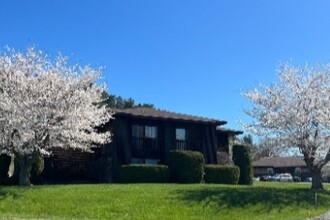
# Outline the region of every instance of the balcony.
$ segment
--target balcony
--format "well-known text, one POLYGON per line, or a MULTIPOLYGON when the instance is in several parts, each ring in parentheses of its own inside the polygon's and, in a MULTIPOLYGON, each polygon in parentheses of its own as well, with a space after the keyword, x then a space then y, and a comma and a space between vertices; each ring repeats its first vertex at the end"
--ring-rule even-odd
POLYGON ((197 151, 203 153, 203 142, 200 140, 176 140, 176 149, 179 150, 186 150, 197 151))
POLYGON ((162 159, 163 157, 163 153, 161 147, 160 141, 158 139, 150 138, 132 138, 132 157, 139 158, 158 159, 162 159))
MULTIPOLYGON (((160 160, 164 159, 164 150, 163 145, 161 140, 153 138, 132 138, 132 157, 134 158, 151 159, 160 159, 160 160)), ((197 151, 203 153, 204 153, 203 148, 203 142, 200 140, 189 140, 185 141, 177 140, 176 143, 175 149, 178 150, 186 150, 197 151)))

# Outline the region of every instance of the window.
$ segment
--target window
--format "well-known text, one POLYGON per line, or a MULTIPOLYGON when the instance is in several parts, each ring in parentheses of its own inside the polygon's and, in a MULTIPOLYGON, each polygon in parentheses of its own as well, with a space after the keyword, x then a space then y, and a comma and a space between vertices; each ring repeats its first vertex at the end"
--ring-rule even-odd
POLYGON ((139 125, 133 125, 132 128, 132 137, 137 138, 143 138, 144 134, 143 136, 143 126, 139 125))
POLYGON ((132 137, 137 138, 147 138, 156 139, 157 137, 157 127, 153 126, 134 125, 133 125, 132 126, 132 137))
MULTIPOLYGON (((149 126, 133 124, 132 127, 132 135, 131 142, 132 158, 136 158, 132 162, 138 162, 142 161, 140 160, 141 158, 144 162, 148 159, 153 160, 160 160, 158 159, 162 157, 161 153, 162 153, 159 146, 159 143, 157 131, 157 127, 155 126, 149 126)), ((157 163, 154 161, 147 161, 149 163, 157 163)))
POLYGON ((272 168, 267 168, 267 174, 269 175, 273 175, 274 173, 274 169, 272 168))
POLYGON ((185 145, 187 145, 186 140, 186 130, 182 128, 178 128, 174 131, 176 131, 176 149, 181 150, 186 150, 187 146, 185 145))
POLYGON ((177 128, 176 131, 176 140, 183 141, 187 140, 186 139, 186 130, 182 128, 177 128))
POLYGON ((147 138, 156 139, 157 137, 157 127, 153 126, 145 126, 145 138, 147 138))

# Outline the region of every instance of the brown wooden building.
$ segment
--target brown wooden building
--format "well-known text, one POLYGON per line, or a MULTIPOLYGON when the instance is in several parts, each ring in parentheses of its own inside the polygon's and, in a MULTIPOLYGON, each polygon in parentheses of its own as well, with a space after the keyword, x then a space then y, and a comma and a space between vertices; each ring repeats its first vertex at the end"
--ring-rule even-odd
POLYGON ((284 173, 289 173, 293 176, 296 176, 299 172, 299 176, 304 179, 305 178, 311 176, 306 164, 302 157, 265 157, 253 162, 253 166, 254 176, 257 177, 265 175, 270 175, 284 173))
POLYGON ((123 164, 141 163, 152 164, 167 164, 169 150, 188 150, 199 151, 204 155, 205 163, 217 163, 217 151, 229 151, 230 147, 230 138, 242 132, 219 128, 227 122, 219 120, 159 110, 148 108, 134 108, 132 109, 117 109, 111 110, 114 114, 114 119, 104 128, 113 132, 113 139, 111 143, 95 149, 95 154, 83 153, 72 150, 55 150, 50 158, 46 158, 45 171, 45 179, 52 181, 62 181, 67 178, 70 181, 90 181, 111 182, 116 180, 117 173, 116 172, 118 167, 123 164))
POLYGON ((229 149, 231 145, 232 145, 235 138, 235 136, 243 134, 243 132, 225 128, 219 127, 217 127, 216 131, 217 133, 218 149, 219 150, 217 151, 230 153, 231 150, 229 149))

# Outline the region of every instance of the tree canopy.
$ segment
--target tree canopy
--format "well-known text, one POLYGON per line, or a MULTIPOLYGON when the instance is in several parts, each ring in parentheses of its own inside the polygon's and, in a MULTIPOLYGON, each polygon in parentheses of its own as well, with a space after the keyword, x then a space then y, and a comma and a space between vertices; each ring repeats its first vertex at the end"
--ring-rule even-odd
POLYGON ((120 96, 113 95, 109 95, 108 93, 104 91, 102 94, 102 98, 103 100, 101 103, 101 105, 105 105, 107 107, 115 108, 119 109, 134 108, 142 107, 151 108, 155 108, 153 104, 144 103, 140 103, 136 104, 134 99, 130 98, 126 99, 120 96))
POLYGON ((25 54, 10 49, 5 53, 1 54, 0 61, 0 153, 14 155, 18 160, 20 171, 19 177, 21 185, 29 185, 31 165, 36 156, 51 154, 51 147, 71 148, 80 149, 84 151, 90 151, 92 146, 109 142, 111 136, 110 132, 99 133, 97 128, 110 121, 111 115, 105 106, 98 106, 94 104, 102 101, 101 95, 104 89, 95 83, 101 70, 95 70, 87 66, 82 67, 78 65, 68 66, 66 57, 58 56, 55 61, 50 60, 41 51, 37 51, 33 48, 29 48, 25 54))
POLYGON ((270 145, 269 144, 267 140, 259 139, 258 142, 254 142, 251 134, 247 134, 249 135, 245 135, 240 139, 238 139, 243 145, 249 147, 251 155, 252 160, 255 161, 261 159, 259 158, 268 157, 272 157, 279 156, 279 154, 278 149, 273 147, 270 145))
POLYGON ((320 172, 323 166, 329 162, 330 158, 330 65, 317 66, 311 67, 307 65, 302 67, 296 67, 286 64, 280 67, 278 75, 279 81, 269 86, 262 86, 253 90, 249 91, 244 94, 246 98, 254 104, 252 109, 246 111, 248 115, 254 118, 254 122, 246 126, 249 131, 262 137, 267 141, 267 145, 282 150, 289 150, 293 148, 297 148, 303 156, 307 166, 313 175, 312 188, 315 189, 323 188, 321 180, 320 172))

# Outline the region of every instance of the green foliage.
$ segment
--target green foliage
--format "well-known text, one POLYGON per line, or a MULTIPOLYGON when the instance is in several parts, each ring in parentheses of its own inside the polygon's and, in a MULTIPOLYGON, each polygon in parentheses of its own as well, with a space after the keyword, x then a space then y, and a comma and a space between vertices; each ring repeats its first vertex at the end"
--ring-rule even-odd
POLYGON ((31 170, 31 183, 36 184, 40 183, 41 181, 41 175, 44 169, 44 159, 41 155, 37 155, 39 156, 36 156, 35 161, 32 165, 31 170))
POLYGON ((252 146, 253 144, 253 138, 249 133, 248 135, 244 135, 242 139, 243 143, 247 145, 252 146))
POLYGON ((204 165, 204 169, 205 175, 204 177, 205 183, 213 183, 232 184, 237 184, 239 179, 239 169, 237 166, 219 165, 204 165))
POLYGON ((135 103, 134 99, 131 98, 125 99, 120 96, 110 95, 105 92, 103 92, 102 95, 102 99, 104 100, 101 104, 101 105, 105 105, 108 107, 122 109, 132 108, 143 107, 150 108, 154 108, 154 104, 142 103, 135 104, 135 103))
POLYGON ((204 173, 203 166, 204 159, 203 155, 199 152, 191 151, 170 151, 169 156, 169 163, 168 163, 170 175, 170 180, 171 182, 182 183, 199 183, 202 181, 204 173))
POLYGON ((11 160, 11 157, 7 155, 3 154, 1 154, 0 157, 0 184, 3 184, 7 182, 8 178, 8 172, 11 160))
MULTIPOLYGON (((44 158, 40 155, 36 155, 31 167, 30 180, 32 184, 40 184, 42 181, 42 173, 44 169, 44 158)), ((14 167, 14 172, 13 176, 9 179, 9 184, 11 185, 15 185, 19 184, 19 174, 20 170, 19 163, 17 158, 15 158, 14 167)))
POLYGON ((233 148, 233 160, 236 166, 238 166, 240 170, 240 176, 238 184, 247 185, 251 185, 253 182, 253 176, 251 159, 250 152, 248 147, 244 145, 234 145, 233 148))
POLYGON ((132 164, 130 165, 124 165, 120 167, 119 176, 119 182, 122 183, 164 183, 168 182, 169 178, 168 167, 164 165, 156 165, 136 164, 132 164))

